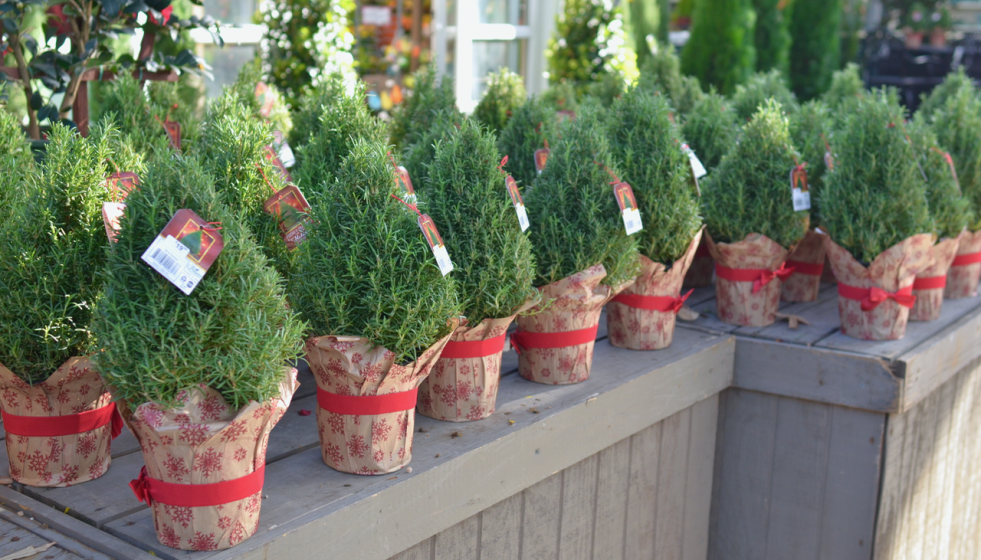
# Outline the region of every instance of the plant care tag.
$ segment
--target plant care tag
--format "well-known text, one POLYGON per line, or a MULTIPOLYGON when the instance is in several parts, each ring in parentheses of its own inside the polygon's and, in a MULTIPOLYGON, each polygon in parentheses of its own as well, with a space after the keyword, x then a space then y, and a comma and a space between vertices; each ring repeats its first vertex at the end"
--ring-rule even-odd
POLYGON ((623 181, 616 183, 613 187, 615 196, 621 211, 627 236, 631 235, 643 229, 640 213, 633 191, 629 184, 623 181))
POLYGON ((260 81, 256 85, 254 93, 260 108, 259 114, 264 118, 268 118, 272 111, 277 100, 277 97, 274 91, 269 88, 265 83, 260 81))
POLYGON ((167 224, 142 256, 142 260, 176 286, 186 295, 190 295, 212 265, 223 248, 223 238, 217 230, 189 209, 180 209, 167 224))
POLYGON ((282 164, 286 168, 292 168, 295 164, 295 156, 291 148, 285 138, 282 132, 278 131, 273 131, 273 137, 274 141, 273 145, 282 164))
POLYGON ((828 171, 834 171, 834 162, 833 157, 830 151, 826 151, 823 157, 825 166, 828 171))
POLYGON ((162 123, 169 140, 170 146, 174 149, 180 151, 181 149, 181 126, 178 122, 169 120, 168 116, 162 123))
POLYGON ((137 174, 132 172, 117 172, 108 176, 106 180, 106 185, 110 192, 110 196, 114 202, 123 202, 128 195, 139 185, 139 178, 137 174))
POLYGON ((683 144, 682 147, 683 152, 688 156, 691 169, 691 176, 693 186, 697 195, 701 196, 699 184, 699 179, 707 174, 706 170, 695 153, 687 144, 683 144))
POLYGON ((537 173, 541 174, 544 169, 550 154, 550 150, 548 147, 544 147, 535 151, 534 156, 535 165, 537 173))
POLYGON ((506 175, 505 180, 506 186, 515 209, 522 232, 526 231, 530 225, 524 203, 516 182, 511 175, 506 175))
POLYGON ((403 166, 396 166, 396 186, 401 190, 410 195, 414 195, 415 194, 408 170, 403 166))
POLYGON ((804 167, 805 163, 794 167, 791 172, 792 201, 794 211, 810 210, 811 206, 810 195, 807 180, 806 171, 804 167))
POLYGON ((433 252, 442 275, 445 276, 455 269, 453 265, 440 235, 432 219, 426 214, 421 214, 418 218, 418 223, 427 241, 433 252))
POLYGON ((265 146, 266 158, 267 160, 273 164, 287 183, 292 182, 291 175, 281 159, 275 148, 271 145, 265 146))
POLYGON ((306 233, 305 224, 311 219, 307 215, 311 207, 297 186, 293 185, 288 185, 264 202, 264 210, 277 219, 283 240, 290 251, 294 250, 299 244, 306 240, 306 233))
POLYGON ((107 236, 110 242, 114 243, 117 241, 117 237, 120 227, 119 222, 126 207, 125 203, 115 202, 108 202, 103 204, 102 211, 102 215, 107 236))

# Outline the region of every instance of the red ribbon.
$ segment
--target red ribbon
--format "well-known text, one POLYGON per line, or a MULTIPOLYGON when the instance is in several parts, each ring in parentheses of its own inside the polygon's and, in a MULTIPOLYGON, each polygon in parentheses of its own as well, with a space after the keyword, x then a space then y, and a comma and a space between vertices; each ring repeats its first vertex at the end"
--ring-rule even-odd
POLYGON ((901 289, 894 293, 891 293, 877 287, 867 288, 860 288, 844 284, 838 282, 838 293, 841 297, 854 300, 861 301, 861 310, 868 311, 875 309, 880 304, 889 299, 895 300, 898 304, 908 308, 913 308, 916 298, 912 293, 913 285, 901 289))
POLYGON ((511 342, 516 352, 520 353, 520 348, 531 349, 562 348, 575 346, 595 341, 599 323, 593 326, 578 330, 552 333, 536 333, 525 331, 516 331, 511 336, 511 342))
POLYGON ((115 402, 97 409, 74 414, 54 416, 25 416, 15 415, 0 411, 6 432, 10 434, 29 437, 55 437, 72 435, 84 433, 97 429, 111 423, 111 433, 113 440, 121 434, 123 426, 123 421, 116 408, 115 402))
POLYGON ((972 253, 959 255, 955 257, 953 261, 951 266, 965 266, 978 263, 981 263, 981 252, 972 253))
POLYGON ((317 399, 319 407, 329 412, 345 415, 374 415, 406 411, 415 408, 417 400, 417 388, 404 392, 382 395, 362 396, 340 395, 329 392, 317 387, 317 399))
POLYGON ((942 289, 946 287, 946 276, 934 276, 936 277, 915 278, 912 290, 942 289))
POLYGON ((468 358, 481 358, 491 356, 502 352, 506 339, 506 334, 501 335, 490 339, 474 341, 449 341, 444 348, 439 358, 449 358, 453 359, 468 358))
POLYGON ((614 297, 612 301, 625 305, 632 308, 657 311, 661 312, 677 314, 681 309, 694 290, 690 289, 685 295, 676 298, 668 296, 649 296, 634 294, 620 294, 614 297))
POLYGON ((262 491, 264 480, 264 465, 252 473, 236 479, 216 483, 202 484, 185 484, 164 482, 148 476, 146 465, 142 468, 139 477, 128 484, 138 500, 149 505, 155 502, 178 507, 201 507, 221 505, 247 498, 262 491))
POLYGON ((788 260, 785 264, 790 266, 794 273, 798 273, 807 275, 818 276, 822 275, 824 263, 806 263, 792 260, 788 260))
POLYGON ((389 195, 398 201, 408 208, 413 211, 417 214, 421 216, 422 215, 415 204, 408 203, 401 198, 393 194, 389 195))
POLYGON ((786 267, 786 263, 781 263, 780 267, 774 271, 763 269, 741 269, 729 268, 716 263, 716 273, 718 277, 732 281, 741 282, 753 282, 752 294, 759 292, 765 286, 775 279, 785 280, 796 270, 792 267, 786 267))

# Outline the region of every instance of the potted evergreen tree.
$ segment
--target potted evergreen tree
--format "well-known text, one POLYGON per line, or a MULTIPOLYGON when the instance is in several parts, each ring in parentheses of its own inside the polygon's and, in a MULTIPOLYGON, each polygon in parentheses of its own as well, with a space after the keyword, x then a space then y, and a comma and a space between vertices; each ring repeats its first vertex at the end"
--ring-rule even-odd
POLYGON ((285 364, 299 355, 304 325, 287 307, 281 278, 268 262, 246 228, 214 192, 211 179, 196 159, 162 153, 155 155, 139 188, 129 193, 116 242, 111 246, 105 271, 105 292, 92 327, 100 343, 95 365, 110 388, 127 424, 141 445, 146 466, 130 485, 139 500, 149 504, 159 541, 166 546, 187 550, 215 550, 235 546, 258 530, 266 447, 270 431, 287 409, 296 386, 296 371, 285 364), (195 266, 201 283, 187 292, 186 279, 195 266), (201 484, 212 484, 217 496, 200 496, 197 489, 201 484), (167 242, 180 249, 177 258, 165 259, 167 242), (185 272, 169 279, 156 270, 185 272))
POLYGON ((626 233, 612 183, 617 171, 608 143, 599 108, 584 104, 574 120, 564 122, 546 167, 527 196, 532 246, 537 264, 535 282, 546 305, 534 308, 537 313, 518 316, 518 330, 511 342, 519 353, 519 372, 525 379, 546 384, 569 384, 583 381, 589 377, 596 330, 603 305, 631 281, 637 272, 637 241, 626 233))
POLYGON ((436 111, 429 128, 422 133, 417 141, 407 146, 402 155, 402 161, 410 177, 410 181, 414 184, 424 185, 428 179, 431 164, 434 160, 437 144, 445 140, 454 132, 458 131, 466 117, 454 108, 450 109, 440 109, 436 111))
POLYGON ((825 176, 820 199, 822 226, 829 234, 828 256, 837 281, 842 333, 857 338, 871 340, 899 339, 904 335, 909 312, 915 303, 912 293, 915 276, 932 265, 933 223, 929 211, 925 182, 917 167, 917 156, 906 136, 903 123, 905 115, 893 90, 877 90, 850 105, 851 113, 836 136, 835 165, 825 176))
POLYGON ((487 78, 487 88, 473 112, 473 118, 486 126, 497 135, 503 130, 512 117, 516 109, 526 101, 527 96, 522 77, 506 68, 501 68, 499 72, 489 74, 487 78))
MULTIPOLYGON (((860 74, 860 67, 854 63, 848 63, 845 68, 833 73, 830 86, 820 99, 833 111, 843 113, 847 111, 843 107, 852 100, 863 95, 866 90, 860 74)), ((839 117, 845 117, 842 113, 839 117)))
POLYGON ((390 142, 400 150, 418 141, 432 125, 437 112, 442 109, 457 111, 455 95, 452 78, 438 76, 433 68, 426 67, 417 71, 412 77, 412 92, 394 112, 390 126, 390 142))
POLYGON ((12 112, 0 111, 0 165, 4 171, 0 176, 0 224, 8 217, 26 190, 27 184, 26 177, 34 171, 34 162, 31 151, 31 146, 23 132, 17 118, 12 112))
POLYGON ((118 128, 127 142, 137 151, 144 153, 169 147, 179 151, 194 147, 200 134, 200 121, 194 114, 194 108, 181 102, 177 83, 151 82, 145 89, 140 81, 130 76, 122 75, 108 85, 101 105, 102 116, 118 128))
POLYGON ((530 243, 517 213, 515 201, 523 205, 518 186, 499 169, 494 135, 472 120, 466 120, 461 127, 437 146, 427 180, 418 190, 428 213, 439 225, 452 260, 463 311, 468 323, 457 328, 430 374, 420 387, 418 411, 426 416, 447 421, 471 421, 485 418, 494 412, 500 375, 500 367, 507 329, 518 313, 538 303, 540 296, 533 286, 535 266, 530 243))
POLYGON ((509 171, 521 186, 530 187, 538 175, 538 164, 536 164, 536 154, 541 150, 548 150, 549 142, 557 142, 559 125, 555 115, 555 110, 541 97, 532 97, 519 107, 499 136, 498 147, 501 154, 509 157, 509 171))
POLYGON ((412 199, 399 190, 385 144, 358 139, 329 182, 318 186, 310 192, 311 220, 306 242, 299 246, 296 265, 289 286, 292 304, 309 323, 306 357, 319 387, 317 417, 324 463, 339 471, 366 475, 390 473, 402 468, 410 462, 417 391, 457 326, 460 307, 452 274, 443 276, 432 247, 444 247, 441 236, 433 232, 431 219, 419 215, 412 199))
POLYGON ((782 281, 793 271, 784 266, 788 255, 807 232, 809 217, 807 211, 796 204, 793 189, 802 165, 791 141, 788 122, 777 102, 769 99, 743 128, 740 141, 724 158, 705 184, 702 197, 710 251, 716 263, 716 288, 719 319, 727 323, 745 326, 765 326, 773 323, 778 308, 782 281))
POLYGON ((732 97, 732 104, 741 123, 749 120, 768 99, 774 99, 787 115, 793 115, 799 108, 796 98, 786 85, 782 74, 777 69, 764 73, 757 73, 750 77, 746 83, 738 85, 732 97))
POLYGON ((696 0, 693 7, 691 34, 689 41, 681 56, 683 74, 695 76, 704 87, 714 86, 723 94, 732 94, 738 84, 743 83, 755 69, 754 26, 755 14, 752 0, 696 0))
POLYGON ((101 205, 110 200, 110 190, 105 186, 106 162, 110 155, 108 137, 116 131, 95 126, 88 140, 58 123, 50 131, 46 157, 37 170, 22 177, 11 212, 0 224, 0 288, 5 300, 0 309, 0 400, 11 478, 25 485, 48 487, 72 486, 102 476, 109 467, 111 438, 122 429, 111 398, 91 361, 96 339, 90 323, 103 283, 96 273, 105 263, 106 236, 101 217, 101 205), (95 427, 79 432, 86 423, 95 427))
POLYGON ((932 248, 933 265, 917 274, 913 285, 914 307, 910 310, 909 321, 929 321, 938 319, 941 312, 948 271, 956 256, 962 234, 975 218, 973 204, 962 194, 953 160, 950 155, 939 147, 935 136, 923 118, 917 117, 909 129, 912 145, 918 159, 919 168, 926 177, 929 210, 934 222, 935 232, 939 240, 932 248))
POLYGON ((674 109, 681 117, 691 112, 697 102, 704 96, 697 78, 693 76, 683 76, 680 71, 680 61, 675 53, 672 45, 659 45, 655 41, 652 54, 642 63, 637 87, 652 92, 660 92, 669 98, 674 109))
POLYGON ((607 306, 607 321, 610 342, 615 346, 637 350, 655 350, 669 346, 673 338, 675 318, 687 296, 680 296, 681 285, 701 239, 701 225, 698 196, 690 182, 691 170, 688 156, 684 153, 678 127, 670 118, 671 106, 663 96, 655 96, 637 87, 615 102, 608 117, 608 135, 613 156, 620 162, 619 168, 633 189, 645 227, 638 234, 640 271, 635 282, 615 297, 607 306))

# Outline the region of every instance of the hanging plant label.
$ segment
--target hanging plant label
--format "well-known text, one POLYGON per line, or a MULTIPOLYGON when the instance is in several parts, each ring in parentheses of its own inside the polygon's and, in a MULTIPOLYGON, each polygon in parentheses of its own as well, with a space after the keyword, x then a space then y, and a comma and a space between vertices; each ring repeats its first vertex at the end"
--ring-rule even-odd
POLYGON ((834 165, 833 157, 830 151, 826 151, 823 156, 825 165, 828 171, 833 171, 834 165))
POLYGON ((790 178, 792 190, 792 200, 794 212, 799 211, 809 210, 811 207, 810 195, 807 180, 806 170, 804 169, 804 165, 799 165, 792 169, 790 178))
POLYGON ((541 174, 546 164, 550 154, 550 150, 548 147, 544 147, 535 151, 534 156, 535 165, 537 173, 541 174))
POLYGON ((613 188, 615 197, 620 208, 627 236, 643 230, 643 227, 639 210, 633 191, 629 184, 621 181, 615 184, 613 188))
POLYGON ((137 174, 132 172, 117 172, 108 176, 106 180, 106 185, 110 192, 111 197, 114 202, 123 202, 128 195, 139 185, 139 178, 137 174))
POLYGON ((396 186, 401 190, 410 195, 414 195, 415 193, 408 171, 404 166, 396 166, 396 186))
POLYGON ((190 209, 180 209, 171 219, 142 256, 142 260, 176 286, 186 295, 191 294, 223 249, 223 238, 217 230, 190 209))
POLYGON ((306 234, 305 225, 310 219, 308 215, 310 206, 297 186, 293 185, 288 185, 267 200, 264 204, 264 210, 277 219, 283 240, 290 251, 294 250, 299 244, 306 240, 306 234))
POLYGON ((507 175, 505 179, 506 186, 515 209, 522 232, 526 231, 530 225, 524 203, 516 182, 511 175, 507 175))
POLYGON ((103 204, 102 211, 102 215, 107 236, 111 243, 117 242, 117 236, 120 228, 119 222, 127 205, 117 202, 108 202, 103 204))
POLYGON ((181 150, 181 126, 178 122, 169 120, 169 117, 162 122, 162 123, 169 140, 170 146, 177 151, 181 150))
POLYGON ((454 267, 439 233, 432 219, 426 214, 421 214, 418 219, 418 223, 435 257, 440 270, 443 276, 454 270, 454 267))
POLYGON ((272 145, 265 145, 266 159, 272 163, 280 173, 283 178, 288 182, 292 182, 291 176, 276 150, 272 145))
POLYGON ((282 132, 277 130, 273 132, 274 141, 273 145, 282 164, 286 168, 292 168, 295 164, 295 156, 291 148, 285 138, 282 132))
POLYGON ((260 115, 264 118, 268 118, 272 111, 277 100, 275 93, 263 82, 259 81, 256 85, 254 93, 257 100, 260 106, 260 115))
POLYGON ((687 144, 683 144, 682 147, 683 152, 688 156, 691 169, 691 181, 697 196, 701 196, 699 184, 699 179, 707 174, 706 170, 695 153, 687 144))

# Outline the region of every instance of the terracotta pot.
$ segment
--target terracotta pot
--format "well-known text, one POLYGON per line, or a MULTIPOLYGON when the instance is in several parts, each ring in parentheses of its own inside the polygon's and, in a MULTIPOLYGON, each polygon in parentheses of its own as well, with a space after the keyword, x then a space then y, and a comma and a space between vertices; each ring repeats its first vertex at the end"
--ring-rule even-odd
POLYGON ((782 280, 790 275, 784 265, 789 251, 764 235, 755 233, 747 236, 745 240, 733 243, 715 243, 707 233, 709 248, 716 262, 716 288, 718 317, 725 323, 743 326, 767 326, 775 322, 780 299, 782 280))

